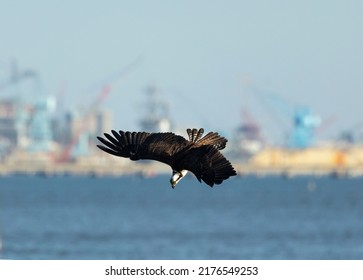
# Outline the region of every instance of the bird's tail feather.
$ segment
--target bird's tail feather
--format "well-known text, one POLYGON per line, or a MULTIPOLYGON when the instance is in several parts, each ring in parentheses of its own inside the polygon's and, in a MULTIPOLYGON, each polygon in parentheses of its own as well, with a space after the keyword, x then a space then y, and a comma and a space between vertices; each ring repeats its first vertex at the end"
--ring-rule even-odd
POLYGON ((197 142, 202 136, 204 132, 204 130, 205 129, 201 128, 199 130, 195 128, 191 129, 189 129, 188 127, 187 132, 189 139, 189 141, 193 142, 197 142))
POLYGON ((227 142, 226 138, 222 137, 217 133, 213 132, 209 132, 208 134, 203 137, 204 130, 205 129, 201 128, 199 130, 195 128, 191 129, 187 128, 187 132, 189 139, 189 141, 193 142, 197 142, 202 145, 209 145, 213 146, 219 150, 221 150, 225 148, 227 142))
POLYGON ((205 145, 209 145, 213 146, 219 150, 221 150, 225 148, 226 147, 227 139, 223 137, 222 137, 217 133, 213 132, 209 132, 209 133, 199 140, 198 143, 205 145))

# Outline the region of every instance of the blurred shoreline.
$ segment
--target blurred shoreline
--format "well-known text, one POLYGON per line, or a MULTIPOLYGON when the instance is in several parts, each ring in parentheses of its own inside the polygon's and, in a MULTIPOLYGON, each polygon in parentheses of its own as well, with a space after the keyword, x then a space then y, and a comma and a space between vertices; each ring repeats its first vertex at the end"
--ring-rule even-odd
MULTIPOLYGON (((254 175, 258 176, 273 175, 279 175, 289 177, 301 175, 323 176, 352 177, 363 176, 363 147, 356 147, 344 150, 333 148, 321 148, 311 148, 303 150, 292 150, 281 148, 271 148, 265 149, 248 159, 243 160, 239 159, 234 159, 227 154, 226 157, 231 161, 239 176, 254 175)), ((4 159, 0 163, 0 176, 15 175, 35 175, 46 176, 79 175, 100 177, 107 176, 137 175, 144 177, 152 177, 161 174, 170 174, 171 171, 169 166, 156 161, 131 161, 128 159, 116 157, 111 157, 103 153, 97 152, 91 155, 77 158, 76 160, 67 162, 57 162, 49 154, 43 153, 36 153, 18 152, 4 159)))

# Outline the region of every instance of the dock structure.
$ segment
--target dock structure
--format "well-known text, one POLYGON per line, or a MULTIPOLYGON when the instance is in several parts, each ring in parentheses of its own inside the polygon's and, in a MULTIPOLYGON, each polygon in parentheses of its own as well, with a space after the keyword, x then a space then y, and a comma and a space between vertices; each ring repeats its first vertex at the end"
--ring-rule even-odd
POLYGON ((325 147, 313 147, 305 149, 298 149, 298 150, 282 148, 267 148, 256 154, 245 164, 240 167, 240 174, 282 174, 287 176, 302 175, 326 175, 335 174, 338 176, 348 175, 346 176, 359 176, 363 175, 363 147, 355 146, 343 149, 331 146, 325 147))
MULTIPOLYGON (((352 147, 348 149, 339 149, 332 147, 322 147, 300 150, 293 150, 281 148, 266 148, 252 157, 247 161, 238 161, 236 159, 232 162, 239 176, 252 175, 260 176, 271 175, 280 175, 289 177, 299 175, 304 175, 321 176, 325 175, 346 176, 363 176, 363 147, 352 147)), ((167 165, 157 162, 151 162, 147 161, 139 162, 133 162, 128 159, 110 156, 97 152, 77 159, 69 162, 58 162, 48 153, 31 153, 18 151, 8 156, 0 162, 0 175, 19 174, 27 174, 32 175, 37 174, 48 176, 67 174, 72 175, 88 175, 100 177, 105 176, 119 176, 133 174, 145 176, 152 176, 160 174, 170 174, 170 169, 167 165)))

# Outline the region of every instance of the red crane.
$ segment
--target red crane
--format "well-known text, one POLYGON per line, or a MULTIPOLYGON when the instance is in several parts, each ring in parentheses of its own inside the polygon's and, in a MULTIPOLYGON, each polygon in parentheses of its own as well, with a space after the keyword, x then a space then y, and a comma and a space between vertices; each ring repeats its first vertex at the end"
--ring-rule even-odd
POLYGON ((56 161, 61 162, 66 162, 70 160, 73 149, 78 143, 80 139, 81 135, 83 135, 87 129, 87 121, 89 118, 97 109, 109 96, 112 91, 112 86, 131 72, 137 68, 144 59, 141 57, 139 57, 125 67, 119 72, 109 78, 107 82, 102 86, 101 90, 89 107, 81 121, 81 126, 76 132, 73 136, 71 140, 56 160, 56 161))

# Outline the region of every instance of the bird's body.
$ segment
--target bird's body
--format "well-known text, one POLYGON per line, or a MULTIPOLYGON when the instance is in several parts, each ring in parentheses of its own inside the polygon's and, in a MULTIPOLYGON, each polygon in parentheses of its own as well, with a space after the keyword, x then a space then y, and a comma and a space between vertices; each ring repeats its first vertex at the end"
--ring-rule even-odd
POLYGON ((173 174, 170 180, 173 188, 185 176, 188 171, 192 172, 200 182, 202 180, 211 187, 215 184, 219 184, 230 177, 236 175, 236 173, 231 164, 219 151, 225 147, 227 140, 216 133, 211 132, 202 138, 204 129, 188 129, 187 132, 189 137, 189 141, 183 137, 170 132, 166 133, 130 132, 118 131, 112 130, 112 135, 105 133, 105 138, 97 137, 103 145, 96 145, 102 150, 112 155, 138 160, 146 159, 159 161, 169 165, 173 169, 173 174))

